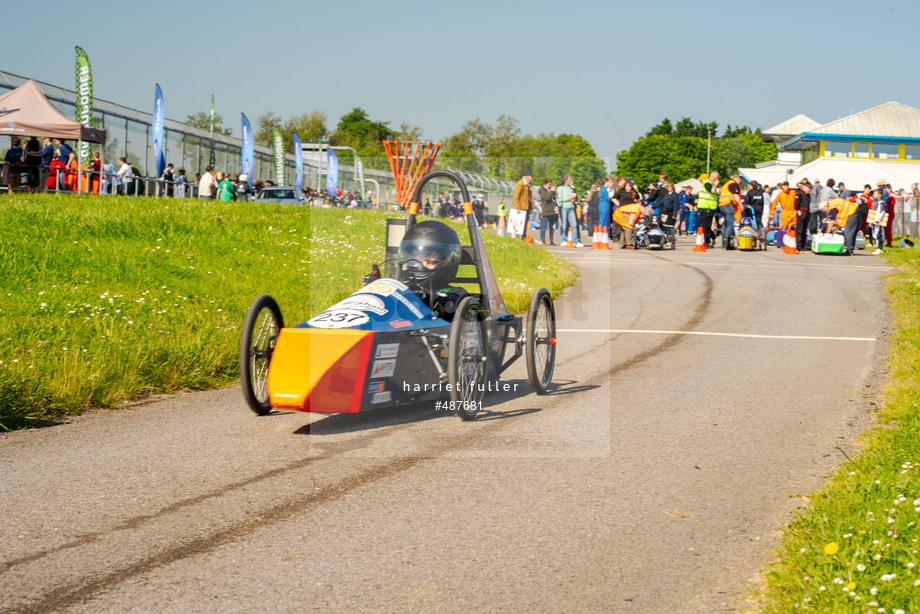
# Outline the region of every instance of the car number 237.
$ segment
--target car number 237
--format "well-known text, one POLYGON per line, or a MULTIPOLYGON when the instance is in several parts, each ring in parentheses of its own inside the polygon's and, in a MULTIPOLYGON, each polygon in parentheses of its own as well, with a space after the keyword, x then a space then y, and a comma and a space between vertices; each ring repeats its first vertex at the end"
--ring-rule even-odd
POLYGON ((309 320, 307 324, 313 327, 320 328, 347 328, 361 325, 368 322, 370 318, 366 313, 358 310, 350 309, 338 309, 324 312, 309 320))

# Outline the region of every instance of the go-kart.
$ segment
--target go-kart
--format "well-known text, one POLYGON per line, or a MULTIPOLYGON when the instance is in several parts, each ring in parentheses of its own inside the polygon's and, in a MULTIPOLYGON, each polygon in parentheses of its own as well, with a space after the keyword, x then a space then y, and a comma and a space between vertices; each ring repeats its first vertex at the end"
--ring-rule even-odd
POLYGON ((261 295, 253 301, 244 320, 240 349, 240 369, 245 401, 254 412, 263 416, 274 408, 323 413, 354 413, 376 408, 450 396, 448 408, 456 411, 463 420, 473 419, 481 409, 485 391, 510 390, 510 384, 499 384, 499 376, 521 356, 525 354, 529 383, 537 394, 547 393, 554 372, 556 335, 553 298, 544 287, 535 291, 524 319, 507 312, 474 216, 466 184, 450 171, 433 171, 418 180, 406 218, 388 220, 384 276, 372 282, 298 326, 285 328, 280 308, 270 295, 261 295), (462 246, 459 272, 451 283, 476 286, 456 307, 451 322, 438 315, 424 296, 396 255, 403 235, 416 221, 420 196, 428 181, 439 176, 456 182, 465 203, 463 207, 471 244, 462 246))

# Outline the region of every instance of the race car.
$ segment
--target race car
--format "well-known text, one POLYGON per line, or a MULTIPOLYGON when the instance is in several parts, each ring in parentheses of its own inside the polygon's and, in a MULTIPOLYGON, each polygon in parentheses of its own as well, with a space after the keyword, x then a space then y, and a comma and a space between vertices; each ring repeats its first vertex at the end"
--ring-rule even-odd
POLYGON ((386 258, 383 277, 370 276, 363 288, 295 327, 285 327, 279 305, 269 294, 254 299, 244 319, 240 349, 240 369, 245 401, 256 414, 265 415, 274 408, 323 413, 356 413, 376 408, 450 397, 450 407, 465 421, 477 417, 487 391, 508 391, 510 386, 499 381, 501 374, 521 356, 525 355, 529 382, 536 394, 547 394, 555 366, 556 329, 553 299, 545 287, 535 290, 525 318, 509 313, 502 298, 471 205, 466 185, 458 175, 442 170, 430 172, 418 181, 406 218, 387 220, 386 258), (470 245, 460 245, 455 231, 442 222, 417 221, 418 203, 425 185, 438 176, 455 182, 464 200, 464 216, 469 231, 470 245), (461 266, 473 274, 460 275, 461 266))

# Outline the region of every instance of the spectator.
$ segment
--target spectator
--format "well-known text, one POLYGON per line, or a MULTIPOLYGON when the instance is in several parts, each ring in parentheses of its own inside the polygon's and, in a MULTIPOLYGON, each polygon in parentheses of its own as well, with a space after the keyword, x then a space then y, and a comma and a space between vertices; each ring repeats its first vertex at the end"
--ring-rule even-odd
POLYGON ((184 168, 178 170, 175 187, 176 191, 176 196, 183 199, 186 195, 186 186, 187 182, 186 171, 184 168))
POLYGON ((546 238, 545 238, 547 227, 549 230, 549 241, 548 245, 555 245, 554 240, 554 228, 557 218, 556 193, 552 186, 552 180, 549 178, 545 178, 542 184, 538 189, 541 216, 540 231, 540 242, 545 244, 546 238))
POLYGON ((819 179, 815 179, 809 194, 809 218, 808 229, 810 233, 814 234, 820 226, 820 223, 823 218, 823 213, 820 209, 821 203, 821 197, 823 189, 819 179))
POLYGON ((843 182, 839 182, 841 183, 837 184, 838 195, 840 198, 849 199, 851 195, 851 191, 846 188, 843 182))
POLYGON ((21 174, 22 170, 20 166, 22 162, 23 154, 23 150, 20 145, 21 142, 19 138, 14 136, 11 140, 11 147, 7 152, 4 159, 8 165, 8 184, 9 188, 18 188, 21 184, 21 174))
POLYGON ((104 194, 113 194, 117 193, 117 186, 120 185, 120 180, 117 175, 114 165, 106 159, 103 159, 103 171, 101 192, 104 194))
POLYGON ((678 198, 680 204, 680 208, 678 225, 679 233, 684 235, 695 234, 696 230, 696 214, 691 184, 686 184, 683 188, 678 198))
POLYGON ((102 169, 102 165, 101 152, 97 150, 92 152, 90 164, 90 193, 100 193, 100 189, 102 169))
POLYGON ((205 174, 202 176, 198 185, 198 199, 211 199, 216 196, 216 192, 219 186, 216 179, 212 173, 213 171, 213 166, 207 165, 205 174))
POLYGON ((234 200, 235 196, 235 192, 233 184, 230 179, 228 173, 221 173, 220 175, 221 179, 219 183, 219 201, 227 201, 234 200))
POLYGON ((58 154, 57 158, 60 162, 66 166, 70 163, 70 158, 73 154, 73 150, 67 145, 65 140, 59 139, 55 139, 55 143, 57 144, 58 148, 58 154))
POLYGON ((795 231, 796 235, 797 249, 800 253, 805 251, 806 247, 807 235, 808 228, 810 221, 810 205, 811 201, 810 194, 812 191, 812 185, 807 179, 803 179, 799 184, 796 193, 794 204, 796 212, 796 218, 795 231))
POLYGON ((584 247, 580 240, 580 234, 577 223, 577 218, 575 210, 577 196, 572 177, 568 174, 563 174, 556 189, 556 201, 560 211, 561 221, 560 227, 561 235, 561 242, 564 237, 567 243, 563 244, 567 247, 584 247))
POLYGON ((518 181, 515 187, 512 199, 512 204, 516 210, 525 212, 525 219, 520 239, 524 240, 528 234, 530 217, 532 209, 532 196, 531 185, 533 177, 532 171, 526 170, 523 174, 522 179, 518 181))
MULTIPOLYGON (((248 183, 248 174, 241 174, 238 178, 238 182, 236 192, 237 199, 246 200, 250 199, 251 190, 248 183)), ((304 192, 304 198, 309 200, 309 189, 304 192)))
POLYGON ((171 198, 174 194, 174 187, 175 177, 173 169, 174 168, 172 163, 168 163, 165 169, 159 178, 164 184, 166 196, 171 198))
POLYGON ((760 187, 759 183, 755 180, 750 182, 750 187, 745 195, 743 203, 746 207, 750 207, 753 211, 753 218, 759 226, 762 222, 764 206, 764 194, 760 187))
POLYGON ((37 190, 39 185, 39 173, 42 160, 41 151, 41 145, 34 135, 26 144, 24 148, 23 161, 22 165, 28 176, 28 184, 31 190, 37 190))
POLYGON ((132 170, 123 156, 119 160, 120 166, 116 176, 118 178, 120 185, 121 193, 128 196, 133 195, 134 175, 132 170))
POLYGON ((665 177, 665 185, 659 189, 664 192, 659 201, 659 207, 662 224, 668 226, 675 227, 680 204, 679 198, 675 191, 674 183, 667 179, 667 175, 663 174, 665 177))
POLYGON ((703 228, 705 242, 708 247, 714 247, 716 233, 713 230, 713 222, 716 214, 718 203, 718 185, 719 173, 713 170, 708 176, 704 174, 700 176, 701 187, 699 193, 697 205, 698 212, 700 216, 700 224, 703 228))
POLYGON ((47 188, 47 180, 50 173, 50 167, 55 155, 54 146, 50 137, 44 137, 43 140, 44 146, 41 151, 41 161, 40 184, 47 188))

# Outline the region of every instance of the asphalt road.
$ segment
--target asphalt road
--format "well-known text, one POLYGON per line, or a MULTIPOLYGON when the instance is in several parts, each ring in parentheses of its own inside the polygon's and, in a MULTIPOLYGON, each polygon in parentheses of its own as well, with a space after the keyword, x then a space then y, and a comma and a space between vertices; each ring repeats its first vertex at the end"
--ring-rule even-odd
POLYGON ((485 412, 473 423, 435 410, 431 403, 352 416, 279 412, 258 418, 245 407, 239 388, 166 397, 127 409, 86 414, 59 426, 0 435, 0 612, 177 612, 430 611, 727 612, 737 610, 777 543, 779 529, 843 458, 871 420, 868 410, 884 377, 887 316, 882 284, 885 262, 862 252, 851 258, 731 252, 692 253, 687 244, 674 252, 561 250, 583 270, 578 284, 557 301, 559 337, 555 386, 547 397, 531 394, 522 360, 505 377, 518 391, 487 396, 485 412))

